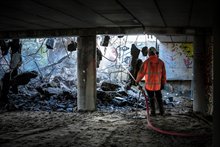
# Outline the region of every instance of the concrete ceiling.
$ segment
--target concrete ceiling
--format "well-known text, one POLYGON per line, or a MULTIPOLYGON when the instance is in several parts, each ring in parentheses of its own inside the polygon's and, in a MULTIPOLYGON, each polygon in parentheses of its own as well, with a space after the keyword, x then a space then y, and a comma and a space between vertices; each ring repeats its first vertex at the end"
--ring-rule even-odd
POLYGON ((200 0, 1 0, 0 3, 1 8, 0 13, 1 20, 0 23, 0 38, 20 37, 22 38, 26 37, 55 36, 81 35, 86 33, 90 34, 94 33, 103 34, 129 34, 140 33, 155 34, 161 42, 188 42, 192 41, 192 35, 199 33, 197 32, 211 33, 213 22, 213 6, 212 1, 200 0))

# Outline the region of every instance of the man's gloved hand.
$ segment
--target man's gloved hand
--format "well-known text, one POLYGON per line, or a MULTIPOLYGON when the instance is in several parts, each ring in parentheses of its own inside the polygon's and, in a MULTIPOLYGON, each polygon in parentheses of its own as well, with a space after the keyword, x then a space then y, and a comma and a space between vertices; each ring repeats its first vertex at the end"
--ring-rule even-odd
POLYGON ((165 89, 164 88, 164 84, 161 84, 161 90, 165 89))

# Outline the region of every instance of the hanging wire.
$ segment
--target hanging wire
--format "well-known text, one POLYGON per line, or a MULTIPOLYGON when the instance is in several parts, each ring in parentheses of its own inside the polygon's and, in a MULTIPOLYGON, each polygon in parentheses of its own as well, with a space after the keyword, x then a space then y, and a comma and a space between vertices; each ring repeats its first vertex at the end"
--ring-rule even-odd
POLYGON ((122 60, 121 65, 124 61, 124 58, 125 54, 127 41, 128 35, 126 37, 124 46, 122 48, 123 53, 122 56, 122 60))
MULTIPOLYGON (((109 40, 109 44, 112 46, 118 39, 118 37, 116 37, 116 39, 111 43, 109 40)), ((111 40, 111 39, 110 38, 110 40, 111 40)))
POLYGON ((139 36, 138 34, 135 41, 133 44, 137 45, 137 41, 139 36))
POLYGON ((145 41, 145 45, 147 48, 147 40, 145 32, 144 31, 145 41))
MULTIPOLYGON (((104 49, 104 56, 102 53, 102 57, 103 57, 109 61, 114 62, 116 62, 118 57, 118 54, 117 49, 113 48, 115 49, 116 56, 114 60, 112 60, 108 58, 105 56, 107 48, 106 46, 104 49)), ((110 45, 114 43, 117 39, 112 43, 111 44, 111 40, 110 38, 109 43, 110 45)), ((99 48, 101 47, 99 46, 98 44, 99 48)))
POLYGON ((47 38, 44 38, 40 46, 35 53, 32 53, 28 55, 24 56, 25 57, 35 55, 40 51, 46 39, 47 38))
MULTIPOLYGON (((6 72, 2 65, 4 64, 0 64, 2 69, 4 72, 5 74, 6 72)), ((3 55, 0 59, 0 62, 3 58, 5 60, 4 56, 3 55)), ((6 60, 7 66, 8 64, 6 60)))
MULTIPOLYGON (((117 58, 117 57, 118 56, 116 51, 116 58, 113 60, 110 59, 105 56, 107 48, 106 46, 104 49, 104 56, 102 53, 102 57, 103 57, 109 61, 111 62, 115 62, 117 58)), ((97 42, 96 46, 97 44, 97 48, 100 48, 100 46, 97 42)), ((109 40, 109 44, 113 44, 110 42, 109 40)))
POLYGON ((116 58, 113 60, 112 60, 108 58, 103 55, 102 56, 109 61, 114 62, 117 60, 117 51, 116 54, 116 58))
POLYGON ((121 56, 121 37, 119 40, 119 46, 116 48, 119 49, 119 56, 118 57, 120 62, 121 56))
POLYGON ((125 41, 125 46, 126 46, 128 38, 128 36, 127 34, 125 41))
POLYGON ((36 61, 34 59, 34 62, 39 72, 41 77, 39 78, 42 79, 43 77, 43 75, 36 61))
POLYGON ((104 56, 106 53, 107 47, 105 47, 104 50, 104 56))
POLYGON ((67 47, 66 47, 62 36, 62 39, 61 39, 65 50, 68 57, 69 58, 70 58, 68 52, 67 47))
POLYGON ((4 55, 3 58, 8 66, 10 66, 8 61, 5 57, 4 55))

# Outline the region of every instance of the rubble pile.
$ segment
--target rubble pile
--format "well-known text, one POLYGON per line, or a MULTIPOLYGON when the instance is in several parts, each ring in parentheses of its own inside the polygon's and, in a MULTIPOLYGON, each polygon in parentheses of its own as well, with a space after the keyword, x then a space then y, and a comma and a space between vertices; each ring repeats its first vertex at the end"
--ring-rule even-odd
MULTIPOLYGON (((19 110, 34 111, 45 111, 52 112, 50 111, 63 112, 72 112, 77 110, 77 87, 74 81, 66 81, 60 77, 54 77, 54 79, 49 82, 41 80, 37 78, 32 80, 26 85, 19 85, 19 94, 14 94, 11 92, 9 92, 9 100, 10 104, 4 107, 1 111, 19 110), (71 88, 69 84, 69 83, 72 83, 71 88)), ((97 84, 97 92, 97 109, 102 110, 114 111, 126 109, 129 110, 142 109, 146 109, 145 98, 143 94, 139 91, 137 87, 132 86, 130 90, 125 90, 124 86, 117 83, 106 81, 102 81, 101 84, 97 84)), ((163 94, 163 99, 164 105, 168 112, 174 107, 178 107, 182 103, 183 99, 176 94, 165 92, 163 94)), ((192 103, 189 102, 189 109, 191 109, 192 103)))

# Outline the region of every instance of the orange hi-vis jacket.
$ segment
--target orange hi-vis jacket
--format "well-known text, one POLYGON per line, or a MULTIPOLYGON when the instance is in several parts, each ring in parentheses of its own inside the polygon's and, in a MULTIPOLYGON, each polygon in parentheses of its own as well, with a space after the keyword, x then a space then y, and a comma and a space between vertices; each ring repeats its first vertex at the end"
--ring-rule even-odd
POLYGON ((156 91, 161 89, 161 85, 166 83, 166 72, 165 65, 163 61, 156 56, 158 55, 152 55, 154 56, 149 56, 149 58, 143 62, 143 63, 140 70, 139 71, 136 80, 137 83, 141 81, 141 80, 145 75, 145 88, 150 91, 156 91))

